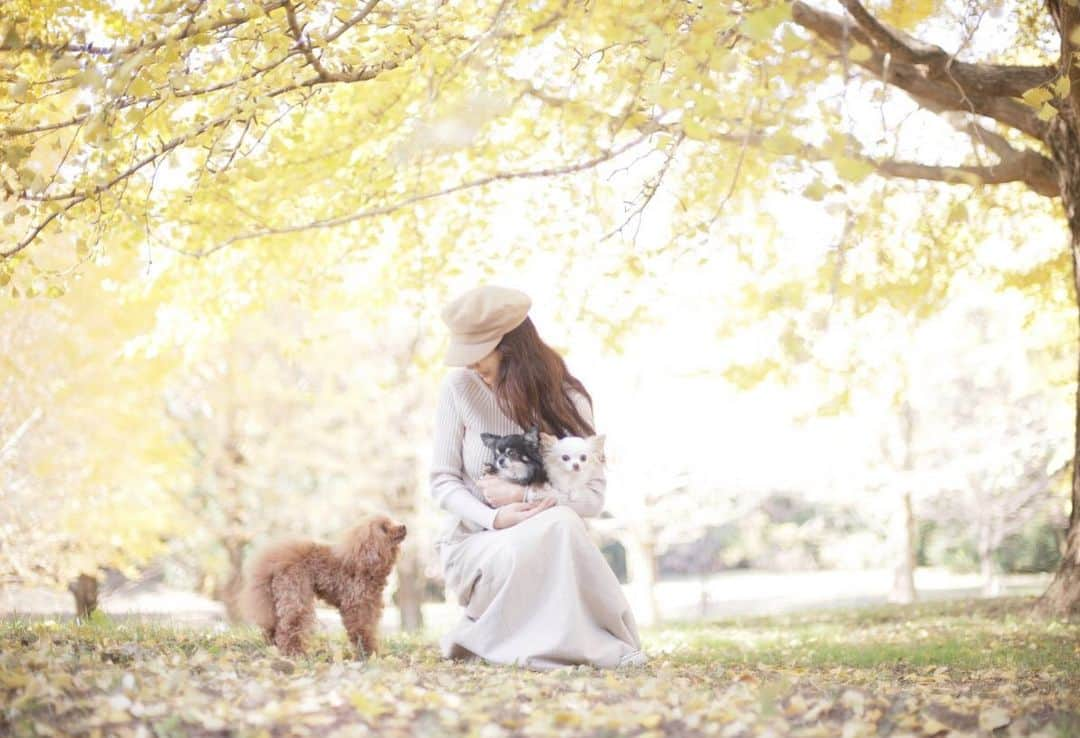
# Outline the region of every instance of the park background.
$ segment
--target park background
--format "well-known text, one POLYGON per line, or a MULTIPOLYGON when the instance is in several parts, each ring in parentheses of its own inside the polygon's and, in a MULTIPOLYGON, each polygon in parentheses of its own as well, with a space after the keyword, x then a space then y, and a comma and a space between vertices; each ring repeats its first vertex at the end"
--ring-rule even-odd
MULTIPOLYGON (((448 298, 478 284, 502 284, 529 292, 538 329, 592 393, 598 429, 608 435, 608 512, 590 525, 660 652, 710 648, 694 638, 718 618, 862 607, 911 624, 927 613, 981 612, 978 597, 1006 597, 984 612, 1005 663, 1031 666, 995 628, 1042 613, 1039 653, 1079 659, 1068 618, 1080 600, 1075 470, 1078 347, 1072 210, 1074 70, 1056 66, 1078 25, 1068 2, 665 2, 173 2, 21 0, 0 10, 1 135, 0 263, 0 608, 17 628, 62 627, 80 605, 97 604, 102 628, 129 622, 184 623, 227 634, 243 563, 260 544, 286 535, 331 539, 365 511, 389 511, 411 530, 387 597, 386 632, 419 632, 427 645, 457 614, 444 596, 431 540, 445 521, 426 491, 432 422, 447 336, 438 314, 448 298), (961 600, 926 612, 911 602, 961 600)), ((1025 728, 1050 730, 1060 703, 1025 728)))

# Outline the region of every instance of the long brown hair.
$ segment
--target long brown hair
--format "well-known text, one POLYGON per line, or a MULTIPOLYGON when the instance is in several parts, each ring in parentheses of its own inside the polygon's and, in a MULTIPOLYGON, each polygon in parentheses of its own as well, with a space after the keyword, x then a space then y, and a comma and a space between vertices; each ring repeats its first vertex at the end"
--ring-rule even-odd
POLYGON ((567 394, 567 387, 582 393, 591 405, 591 397, 577 378, 570 374, 562 357, 553 349, 543 342, 530 318, 526 317, 523 323, 504 335, 497 347, 501 355, 495 390, 500 410, 524 429, 537 425, 541 431, 561 437, 572 435, 586 437, 594 434, 594 429, 583 418, 567 394))

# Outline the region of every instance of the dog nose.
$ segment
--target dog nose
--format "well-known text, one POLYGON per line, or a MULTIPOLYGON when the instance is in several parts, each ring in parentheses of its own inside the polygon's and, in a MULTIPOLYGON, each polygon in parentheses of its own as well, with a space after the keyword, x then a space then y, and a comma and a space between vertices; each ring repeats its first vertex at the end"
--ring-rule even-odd
POLYGON ((578 463, 574 463, 573 466, 573 470, 576 471, 580 470, 579 464, 578 463))

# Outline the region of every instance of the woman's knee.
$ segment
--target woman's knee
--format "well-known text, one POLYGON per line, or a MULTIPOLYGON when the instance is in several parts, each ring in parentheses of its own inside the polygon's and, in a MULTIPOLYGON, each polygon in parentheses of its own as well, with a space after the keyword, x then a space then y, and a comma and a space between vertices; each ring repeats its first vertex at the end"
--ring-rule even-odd
POLYGON ((540 513, 536 516, 538 520, 543 521, 546 527, 564 529, 584 529, 584 524, 578 513, 571 508, 563 505, 557 505, 540 513))

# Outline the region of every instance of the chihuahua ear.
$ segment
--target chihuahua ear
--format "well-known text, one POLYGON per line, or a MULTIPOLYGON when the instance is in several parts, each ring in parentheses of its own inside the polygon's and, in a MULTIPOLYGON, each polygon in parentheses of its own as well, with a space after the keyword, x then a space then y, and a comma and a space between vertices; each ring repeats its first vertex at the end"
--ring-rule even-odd
POLYGON ((604 450, 606 438, 606 434, 597 434, 589 439, 590 445, 601 461, 604 461, 605 457, 605 452, 604 450))
POLYGON ((496 448, 496 443, 500 437, 499 435, 488 433, 481 433, 481 439, 484 445, 494 451, 496 448))
POLYGON ((542 451, 546 452, 555 444, 558 439, 553 435, 545 433, 539 433, 539 445, 542 451))
POLYGON ((536 446, 539 442, 539 426, 531 426, 524 434, 525 441, 536 446))

